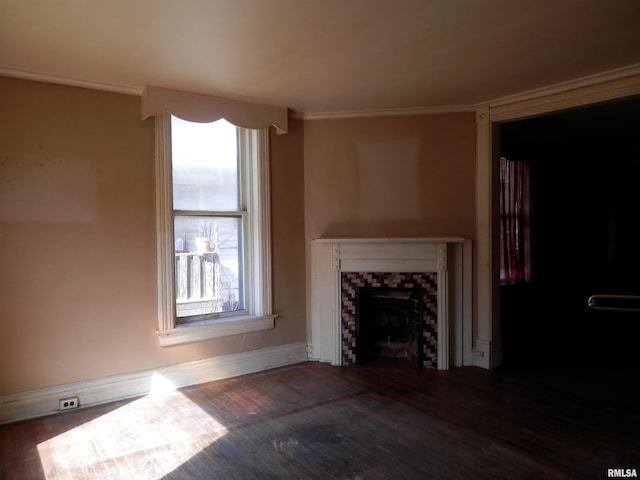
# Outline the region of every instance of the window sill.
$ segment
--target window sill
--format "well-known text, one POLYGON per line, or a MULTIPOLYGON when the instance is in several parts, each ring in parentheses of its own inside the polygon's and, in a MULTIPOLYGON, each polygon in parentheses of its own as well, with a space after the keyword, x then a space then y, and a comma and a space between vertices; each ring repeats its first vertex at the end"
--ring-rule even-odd
POLYGON ((160 346, 165 347, 201 341, 209 339, 266 330, 274 328, 276 314, 260 316, 248 315, 239 317, 227 318, 210 322, 206 325, 182 325, 170 330, 158 332, 159 338, 160 346))

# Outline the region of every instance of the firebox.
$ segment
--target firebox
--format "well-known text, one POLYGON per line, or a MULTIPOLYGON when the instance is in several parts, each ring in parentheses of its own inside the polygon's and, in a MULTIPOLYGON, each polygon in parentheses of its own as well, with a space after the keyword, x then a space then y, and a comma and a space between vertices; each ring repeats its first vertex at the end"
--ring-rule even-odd
POLYGON ((374 358, 404 358, 419 368, 423 367, 425 354, 422 341, 423 323, 423 299, 425 295, 425 290, 419 287, 411 288, 393 288, 359 287, 356 294, 356 358, 357 364, 363 364, 374 358))

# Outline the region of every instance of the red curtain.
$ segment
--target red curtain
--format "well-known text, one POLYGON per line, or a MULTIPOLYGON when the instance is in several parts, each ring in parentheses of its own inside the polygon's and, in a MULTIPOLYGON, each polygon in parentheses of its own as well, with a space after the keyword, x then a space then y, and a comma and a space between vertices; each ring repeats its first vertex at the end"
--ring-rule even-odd
POLYGON ((500 161, 500 277, 501 285, 520 283, 531 280, 531 170, 530 163, 526 161, 513 161, 503 157, 500 161))

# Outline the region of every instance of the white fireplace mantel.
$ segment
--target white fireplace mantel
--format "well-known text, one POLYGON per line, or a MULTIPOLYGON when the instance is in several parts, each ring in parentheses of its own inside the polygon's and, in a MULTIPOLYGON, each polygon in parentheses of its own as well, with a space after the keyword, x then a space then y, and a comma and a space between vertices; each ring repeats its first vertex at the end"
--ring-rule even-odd
POLYGON ((420 238, 322 238, 313 240, 311 246, 311 327, 309 343, 309 359, 342 365, 342 325, 340 279, 342 272, 372 272, 437 273, 437 310, 438 368, 444 370, 452 366, 471 365, 472 321, 472 273, 472 248, 470 240, 457 237, 420 238))

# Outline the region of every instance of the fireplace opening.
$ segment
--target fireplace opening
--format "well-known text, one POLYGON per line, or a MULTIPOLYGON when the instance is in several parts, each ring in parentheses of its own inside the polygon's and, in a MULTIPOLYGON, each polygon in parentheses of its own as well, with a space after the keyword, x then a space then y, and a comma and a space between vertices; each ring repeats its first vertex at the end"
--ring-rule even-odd
POLYGON ((425 292, 424 288, 397 288, 361 287, 357 289, 356 302, 356 363, 361 365, 374 358, 404 358, 419 368, 423 367, 424 354, 422 337, 423 327, 423 300, 425 292))

